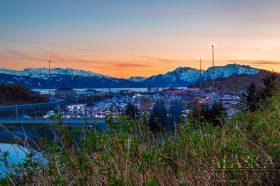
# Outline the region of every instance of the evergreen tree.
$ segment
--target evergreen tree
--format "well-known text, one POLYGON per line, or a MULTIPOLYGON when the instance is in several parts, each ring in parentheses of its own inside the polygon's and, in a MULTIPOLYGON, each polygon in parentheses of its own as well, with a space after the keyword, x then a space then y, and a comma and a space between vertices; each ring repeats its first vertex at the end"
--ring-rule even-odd
POLYGON ((218 126, 218 125, 222 127, 224 125, 226 114, 224 107, 223 107, 221 102, 217 102, 213 104, 209 112, 208 118, 208 122, 209 122, 214 126, 218 126))
POLYGON ((167 129, 169 124, 169 120, 167 114, 167 110, 166 110, 164 101, 160 100, 159 102, 158 100, 154 106, 149 119, 149 126, 152 132, 156 133, 157 132, 161 132, 165 129, 167 129))
POLYGON ((200 124, 200 127, 202 127, 201 123, 202 124, 206 122, 209 123, 214 126, 221 126, 221 128, 224 124, 225 119, 226 115, 226 112, 224 108, 220 102, 217 102, 213 104, 212 107, 206 106, 208 105, 202 106, 201 105, 200 110, 198 110, 194 108, 192 112, 191 119, 193 119, 195 122, 200 124))
POLYGON ((276 94, 279 86, 279 84, 277 80, 277 74, 275 73, 271 73, 271 74, 263 78, 263 89, 262 87, 260 91, 258 91, 258 87, 253 83, 247 88, 247 93, 244 95, 245 101, 248 107, 249 107, 249 111, 253 112, 257 110, 258 106, 260 100, 266 101, 269 97, 270 98, 276 94))
POLYGON ((272 97, 276 92, 279 85, 277 80, 277 76, 276 73, 271 73, 271 75, 267 76, 264 78, 263 79, 264 88, 262 89, 261 96, 262 100, 266 100, 268 98, 272 97))
POLYGON ((171 104, 169 109, 170 121, 173 125, 182 122, 182 120, 181 116, 182 112, 185 108, 185 106, 183 102, 178 100, 171 102, 171 104))
POLYGON ((126 107, 125 111, 125 115, 129 118, 127 119, 134 120, 135 120, 139 118, 139 111, 137 107, 130 102, 129 102, 126 107))
POLYGON ((141 117, 143 120, 144 121, 148 121, 145 123, 148 123, 149 118, 148 114, 149 112, 149 108, 151 104, 151 99, 150 101, 149 97, 143 96, 140 102, 140 113, 141 117))
POLYGON ((199 98, 195 97, 197 98, 194 98, 191 107, 192 105, 192 110, 190 116, 191 119, 195 121, 200 121, 201 119, 201 114, 200 116, 201 112, 202 106, 199 101, 199 98))
POLYGON ((253 83, 247 88, 247 92, 245 96, 244 94, 245 101, 248 106, 249 110, 249 111, 253 112, 256 111, 256 110, 258 106, 258 102, 260 98, 257 89, 256 85, 253 83))

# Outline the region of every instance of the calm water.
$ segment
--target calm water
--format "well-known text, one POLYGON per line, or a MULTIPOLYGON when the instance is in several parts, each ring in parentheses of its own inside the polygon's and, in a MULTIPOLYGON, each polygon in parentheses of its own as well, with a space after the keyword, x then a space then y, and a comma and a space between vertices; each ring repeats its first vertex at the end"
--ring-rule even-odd
MULTIPOLYGON (((41 138, 46 138, 50 140, 53 139, 56 132, 55 128, 49 125, 45 125, 39 124, 41 125, 25 125, 24 127, 20 125, 9 125, 0 127, 0 158, 4 152, 10 153, 7 160, 9 165, 16 164, 23 162, 26 158, 27 154, 31 151, 36 154, 34 160, 38 161, 46 165, 47 161, 41 153, 33 149, 22 147, 24 146, 16 145, 14 144, 15 140, 20 140, 24 141, 27 138, 31 140, 30 145, 36 149, 36 145, 33 145, 33 142, 37 142, 41 138)), ((4 176, 7 172, 6 168, 3 161, 0 161, 0 178, 4 176)), ((93 127, 99 130, 106 130, 106 124, 102 123, 93 127)), ((82 128, 79 126, 72 126, 68 129, 78 128, 82 128)), ((74 137, 78 140, 81 136, 81 134, 76 134, 78 135, 74 137)))
MULTIPOLYGON (((137 92, 147 92, 148 90, 148 88, 85 88, 81 89, 73 89, 79 91, 79 92, 83 92, 89 89, 95 90, 103 92, 110 92, 117 93, 121 91, 122 90, 129 90, 137 92)), ((42 93, 49 93, 51 90, 52 94, 55 90, 56 89, 31 89, 34 91, 42 93)), ((162 87, 157 89, 160 90, 160 91, 165 89, 169 87, 162 87)), ((176 87, 174 88, 183 89, 188 89, 185 87, 176 87)))
POLYGON ((7 162, 0 161, 0 178, 6 177, 4 176, 11 173, 15 173, 15 169, 13 165, 17 165, 24 162, 27 158, 28 154, 32 152, 34 155, 32 159, 37 162, 43 165, 47 165, 48 163, 47 159, 39 152, 35 150, 30 148, 26 148, 20 145, 11 144, 7 143, 0 143, 0 157, 4 157, 3 156, 4 153, 8 153, 8 155, 6 161, 7 162), (9 167, 7 170, 6 163, 7 163, 9 167))
MULTIPOLYGON (((42 137, 45 137, 49 139, 52 139, 54 134, 52 129, 48 126, 37 125, 35 126, 30 125, 22 127, 23 126, 17 125, 10 125, 6 126, 1 126, 0 131, 0 157, 2 157, 3 153, 7 152, 10 154, 7 158, 7 162, 9 166, 18 164, 24 162, 25 159, 27 159, 27 155, 32 151, 35 155, 34 160, 40 163, 47 164, 47 161, 41 153, 37 151, 32 148, 27 148, 20 145, 15 145, 14 143, 15 139, 25 141, 23 140, 27 137, 32 140, 36 142, 37 141, 42 137)), ((7 168, 4 163, 4 162, 0 160, 0 178, 5 176, 8 172, 7 168)), ((32 146, 36 146, 31 143, 29 143, 32 146)), ((13 168, 11 171, 14 172, 13 168)))
POLYGON ((24 162, 26 158, 27 160, 27 155, 31 152, 34 154, 33 159, 35 161, 42 164, 43 165, 47 165, 47 161, 41 153, 33 149, 29 149, 19 145, 4 143, 0 143, 0 157, 2 157, 5 152, 6 154, 6 151, 9 155, 7 157, 6 163, 8 163, 9 167, 9 172, 5 164, 5 162, 1 161, 0 162, 0 178, 4 178, 7 173, 15 172, 15 170, 12 165, 19 165, 17 164, 24 162))

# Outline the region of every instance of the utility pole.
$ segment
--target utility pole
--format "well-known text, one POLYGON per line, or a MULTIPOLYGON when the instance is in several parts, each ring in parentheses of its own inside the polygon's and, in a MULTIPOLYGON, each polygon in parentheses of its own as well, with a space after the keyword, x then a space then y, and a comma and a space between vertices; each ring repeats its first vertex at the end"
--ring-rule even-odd
POLYGON ((202 57, 199 57, 200 65, 200 92, 202 88, 202 57))
MULTIPOLYGON (((48 68, 49 66, 48 71, 49 69, 48 73, 50 79, 51 71, 51 65, 52 61, 50 60, 48 61, 49 65, 48 68)), ((51 101, 50 97, 51 99, 51 91, 49 87, 49 102, 51 101)))
POLYGON ((49 65, 49 76, 51 73, 51 65, 52 61, 50 60, 48 61, 49 65))

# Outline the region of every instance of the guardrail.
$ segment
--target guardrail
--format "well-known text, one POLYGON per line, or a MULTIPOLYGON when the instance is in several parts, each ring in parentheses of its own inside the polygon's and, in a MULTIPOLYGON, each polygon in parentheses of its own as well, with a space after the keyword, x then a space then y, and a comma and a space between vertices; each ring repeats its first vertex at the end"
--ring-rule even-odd
POLYGON ((106 124, 105 120, 93 119, 67 119, 57 120, 49 119, 45 119, 41 118, 43 119, 2 119, 0 120, 0 124, 5 125, 37 125, 52 124, 56 124, 60 122, 61 122, 66 125, 82 125, 86 124, 91 125, 101 125, 106 124))
POLYGON ((51 102, 45 103, 40 103, 26 104, 18 105, 4 106, 0 106, 0 116, 5 117, 16 118, 19 116, 27 114, 34 113, 36 114, 46 112, 46 111, 59 109, 61 105, 62 106, 66 104, 66 102, 61 100, 60 100, 58 101, 51 102))

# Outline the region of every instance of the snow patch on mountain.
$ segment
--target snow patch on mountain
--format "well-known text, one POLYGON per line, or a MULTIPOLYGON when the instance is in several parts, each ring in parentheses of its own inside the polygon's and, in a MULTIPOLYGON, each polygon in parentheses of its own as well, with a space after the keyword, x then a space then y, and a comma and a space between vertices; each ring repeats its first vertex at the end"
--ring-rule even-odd
POLYGON ((7 69, 0 69, 0 74, 4 74, 13 75, 17 75, 19 71, 7 69))
POLYGON ((199 70, 187 67, 180 67, 171 72, 166 73, 164 76, 166 76, 170 78, 174 81, 179 80, 184 81, 188 81, 193 82, 198 80, 200 71, 199 70))
POLYGON ((137 76, 133 76, 131 77, 127 80, 134 82, 138 82, 138 83, 142 82, 147 78, 137 76))
POLYGON ((187 67, 179 67, 172 71, 165 73, 167 74, 162 74, 150 77, 151 78, 147 78, 147 80, 152 81, 165 81, 172 82, 183 81, 187 81, 191 83, 196 82, 199 78, 200 71, 199 70, 187 67))
POLYGON ((92 77, 105 77, 109 78, 110 77, 106 76, 88 71, 72 69, 70 68, 54 68, 49 71, 49 69, 47 68, 27 68, 25 69, 20 71, 14 70, 4 69, 0 69, 0 74, 6 74, 18 76, 29 76, 33 77, 44 78, 44 79, 50 76, 57 75, 69 75, 73 76, 92 77))
MULTIPOLYGON (((233 75, 252 75, 256 74, 260 72, 260 70, 249 66, 234 64, 229 64, 225 66, 218 66, 214 67, 214 75, 215 79, 220 78, 228 78, 232 76, 233 75)), ((213 79, 213 67, 209 67, 203 74, 203 78, 204 80, 208 80, 213 79)))

